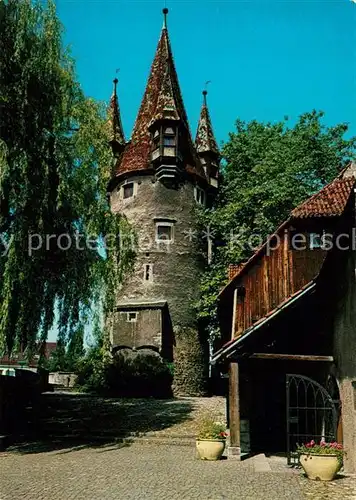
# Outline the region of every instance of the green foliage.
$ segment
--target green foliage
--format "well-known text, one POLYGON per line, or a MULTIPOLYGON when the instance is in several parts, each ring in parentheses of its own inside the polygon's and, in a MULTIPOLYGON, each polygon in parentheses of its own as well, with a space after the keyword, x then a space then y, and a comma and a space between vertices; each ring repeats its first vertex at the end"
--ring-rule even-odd
POLYGON ((95 304, 94 314, 99 315, 101 300, 105 314, 112 307, 115 289, 131 259, 131 253, 123 251, 116 238, 112 245, 112 259, 99 252, 95 243, 84 243, 94 237, 128 231, 127 223, 110 212, 107 195, 107 186, 111 172, 112 161, 104 107, 85 96, 76 78, 73 61, 61 43, 62 27, 57 17, 54 1, 8 0, 0 3, 0 109, 1 113, 0 148, 0 350, 9 351, 26 346, 30 355, 38 336, 43 342, 54 320, 54 308, 59 312, 59 340, 65 344, 78 325, 86 322, 92 313, 91 306, 95 304), (73 243, 65 252, 58 244, 59 235, 67 235, 59 241, 63 248, 70 239, 73 243), (29 253, 30 239, 38 247, 41 240, 43 245, 29 253))
POLYGON ((202 226, 209 225, 214 237, 214 256, 212 264, 202 279, 202 297, 198 307, 200 317, 209 323, 211 334, 219 335, 216 313, 217 294, 226 282, 228 265, 242 262, 249 258, 253 252, 280 223, 287 218, 292 209, 333 179, 355 154, 356 138, 344 139, 348 126, 344 124, 328 127, 322 124, 323 113, 314 111, 302 115, 294 127, 288 127, 287 120, 275 124, 267 123, 236 121, 236 131, 230 134, 229 140, 223 148, 224 163, 220 187, 220 194, 213 209, 204 211, 200 217, 202 226))
POLYGON ((222 440, 226 439, 227 435, 226 430, 226 425, 221 422, 216 422, 210 417, 204 416, 199 423, 199 427, 197 439, 210 439, 212 440, 217 439, 222 440))
POLYGON ((78 375, 77 384, 82 390, 107 395, 119 397, 171 397, 171 391, 172 375, 168 365, 164 362, 160 356, 148 352, 126 353, 120 352, 114 355, 112 359, 104 356, 104 351, 99 348, 94 348, 87 354, 89 355, 78 364, 78 375))
POLYGON ((43 364, 44 368, 51 372, 59 371, 76 372, 78 367, 78 365, 85 355, 84 342, 84 330, 83 326, 79 326, 70 336, 69 342, 67 346, 60 340, 57 344, 56 349, 51 354, 50 359, 43 364))

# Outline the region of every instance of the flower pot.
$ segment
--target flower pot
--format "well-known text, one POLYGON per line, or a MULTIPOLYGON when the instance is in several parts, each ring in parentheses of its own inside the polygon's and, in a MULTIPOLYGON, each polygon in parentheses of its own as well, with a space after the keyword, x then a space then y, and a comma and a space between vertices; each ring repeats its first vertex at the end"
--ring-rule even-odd
POLYGON ((196 446, 200 459, 205 460, 219 460, 224 452, 225 446, 225 439, 196 439, 196 446))
POLYGON ((299 458, 301 464, 306 474, 309 479, 327 481, 333 480, 336 474, 340 469, 340 463, 338 459, 337 455, 325 454, 301 454, 299 458))

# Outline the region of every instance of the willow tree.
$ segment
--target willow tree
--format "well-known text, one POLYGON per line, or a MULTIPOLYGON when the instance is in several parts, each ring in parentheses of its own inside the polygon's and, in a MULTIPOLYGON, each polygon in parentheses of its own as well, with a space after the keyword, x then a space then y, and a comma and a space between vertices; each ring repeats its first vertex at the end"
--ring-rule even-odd
POLYGON ((39 338, 44 340, 54 321, 54 309, 58 312, 58 325, 61 338, 66 339, 81 323, 87 320, 93 304, 103 303, 105 312, 112 308, 115 287, 127 262, 126 254, 119 255, 117 238, 110 238, 110 246, 120 260, 108 258, 98 250, 97 238, 103 235, 118 234, 121 221, 110 212, 106 191, 112 158, 108 143, 108 133, 103 106, 85 97, 75 75, 74 62, 62 45, 62 30, 53 1, 9 0, 0 3, 0 251, 0 343, 2 351, 11 351, 19 346, 26 346, 30 352, 39 338))

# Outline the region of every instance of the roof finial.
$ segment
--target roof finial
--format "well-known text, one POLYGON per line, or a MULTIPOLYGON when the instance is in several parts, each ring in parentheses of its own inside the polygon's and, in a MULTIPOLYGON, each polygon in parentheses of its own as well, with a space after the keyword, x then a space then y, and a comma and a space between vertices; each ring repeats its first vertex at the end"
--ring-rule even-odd
POLYGON ((164 18, 163 29, 167 29, 167 16, 169 11, 167 7, 165 7, 164 9, 163 7, 162 13, 163 11, 164 18))
MULTIPOLYGON (((117 89, 118 79, 116 76, 113 81, 114 85, 114 88, 113 93, 115 97, 117 94, 117 89)), ((119 73, 120 69, 121 68, 117 68, 115 72, 116 74, 119 73)))
POLYGON ((206 81, 205 83, 205 87, 202 93, 203 94, 204 104, 206 107, 207 103, 207 97, 206 97, 208 93, 207 88, 208 84, 212 82, 210 81, 206 81))
POLYGON ((117 94, 117 88, 118 80, 116 77, 113 81, 114 85, 114 88, 113 93, 115 97, 117 94))

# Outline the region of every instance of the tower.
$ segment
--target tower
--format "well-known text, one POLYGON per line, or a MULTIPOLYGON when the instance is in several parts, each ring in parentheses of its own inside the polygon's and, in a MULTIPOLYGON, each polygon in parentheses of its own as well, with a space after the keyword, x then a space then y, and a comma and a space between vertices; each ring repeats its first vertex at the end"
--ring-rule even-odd
MULTIPOLYGON (((197 149, 193 143, 172 54, 166 21, 168 9, 164 9, 164 22, 145 91, 130 140, 116 157, 117 144, 112 150, 116 158, 114 175, 110 185, 112 210, 125 216, 136 234, 137 242, 137 252, 133 270, 118 290, 111 341, 114 351, 124 348, 151 349, 159 353, 165 359, 174 362, 174 386, 176 393, 194 395, 203 394, 206 369, 205 346, 196 317, 195 304, 199 296, 199 282, 205 263, 201 255, 196 228, 196 207, 207 203, 208 194, 216 193, 219 155, 212 129, 205 96, 197 137, 197 149)), ((117 103, 118 117, 115 122, 121 124, 117 103)))

